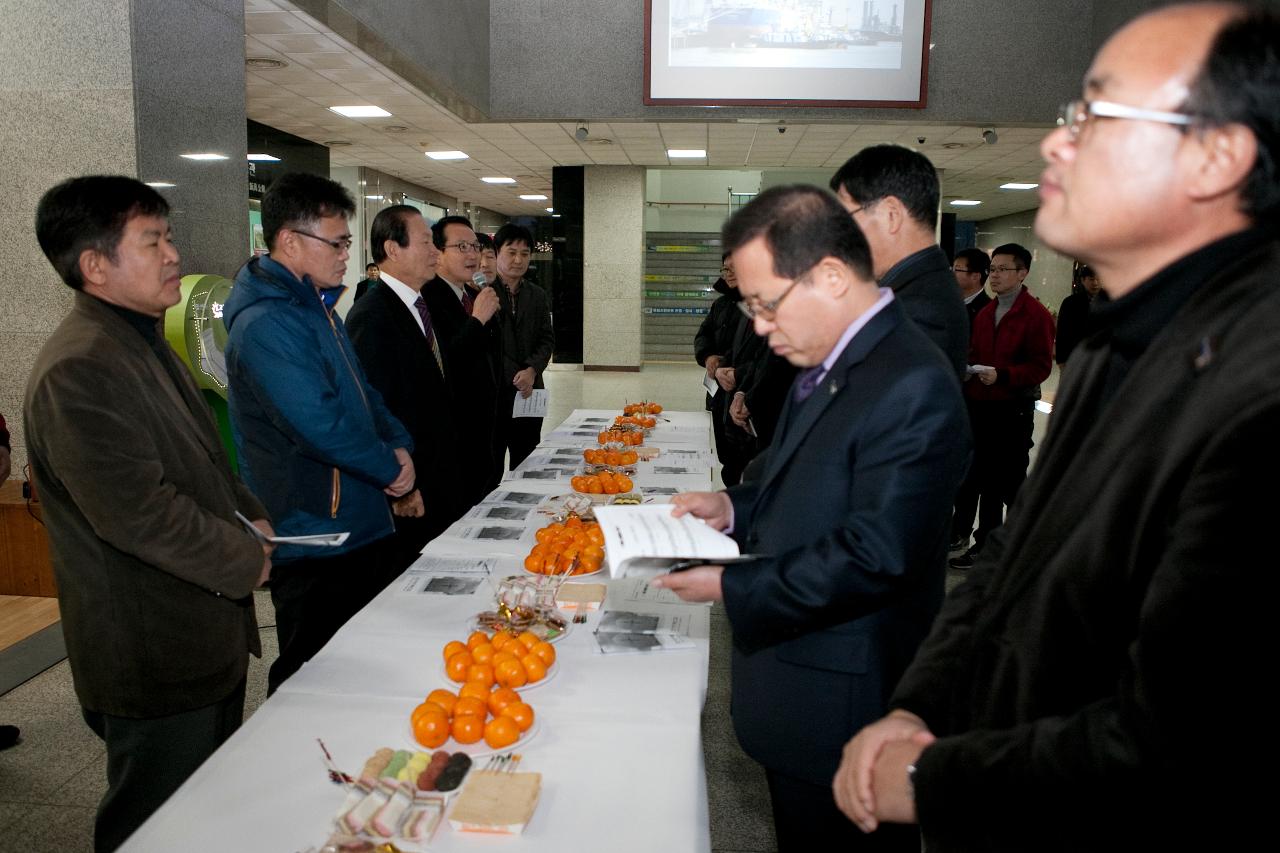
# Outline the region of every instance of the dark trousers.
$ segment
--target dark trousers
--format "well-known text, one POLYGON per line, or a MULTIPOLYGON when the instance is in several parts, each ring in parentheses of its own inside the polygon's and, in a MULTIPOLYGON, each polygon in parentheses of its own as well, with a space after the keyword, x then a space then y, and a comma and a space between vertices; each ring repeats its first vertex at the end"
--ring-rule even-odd
POLYGON ((108 789, 100 803, 95 822, 94 847, 96 853, 107 853, 120 847, 136 829, 150 817, 242 723, 246 682, 242 679, 237 688, 223 700, 198 709, 158 718, 138 719, 114 716, 81 708, 85 722, 106 744, 108 789))
POLYGON ((528 457, 540 441, 543 422, 543 418, 516 418, 511 416, 517 392, 513 386, 501 392, 497 421, 495 425, 496 443, 495 449, 500 470, 505 456, 509 453, 509 469, 513 470, 528 457))
POLYGON ((970 469, 957 495, 952 526, 952 540, 967 537, 977 515, 977 528, 974 534, 974 550, 980 550, 990 532, 1003 523, 1005 508, 1012 504, 1027 472, 1032 442, 1034 402, 1028 400, 1006 401, 984 401, 966 400, 974 439, 974 454, 970 469))
POLYGON ((340 555, 308 558, 275 565, 271 573, 270 588, 276 616, 276 628, 280 652, 268 673, 268 695, 274 693, 283 682, 319 651, 346 622, 404 570, 396 554, 397 540, 389 536, 340 555))
POLYGON ((771 798, 779 853, 809 853, 820 850, 847 851, 873 851, 877 853, 919 853, 921 845, 918 829, 914 826, 883 824, 871 834, 864 833, 840 811, 835 802, 831 784, 819 785, 765 770, 771 798))

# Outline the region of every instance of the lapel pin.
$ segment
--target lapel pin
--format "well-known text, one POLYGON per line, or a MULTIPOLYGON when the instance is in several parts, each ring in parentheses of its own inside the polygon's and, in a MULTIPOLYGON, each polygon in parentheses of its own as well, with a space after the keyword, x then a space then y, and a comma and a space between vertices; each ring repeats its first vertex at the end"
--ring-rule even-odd
POLYGON ((835 395, 838 390, 837 382, 833 381, 829 383, 828 387, 830 395, 835 395))

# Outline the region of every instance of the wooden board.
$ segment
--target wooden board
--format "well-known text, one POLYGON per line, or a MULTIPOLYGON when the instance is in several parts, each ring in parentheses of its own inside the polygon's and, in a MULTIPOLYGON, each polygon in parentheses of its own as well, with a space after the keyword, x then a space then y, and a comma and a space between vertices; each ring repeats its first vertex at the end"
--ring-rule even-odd
POLYGON ((16 643, 59 621, 58 602, 55 598, 0 595, 0 650, 6 649, 16 643))
POLYGON ((41 520, 41 510, 37 501, 29 506, 22 496, 20 480, 9 480, 0 486, 0 595, 55 597, 57 593, 50 559, 47 532, 41 520))

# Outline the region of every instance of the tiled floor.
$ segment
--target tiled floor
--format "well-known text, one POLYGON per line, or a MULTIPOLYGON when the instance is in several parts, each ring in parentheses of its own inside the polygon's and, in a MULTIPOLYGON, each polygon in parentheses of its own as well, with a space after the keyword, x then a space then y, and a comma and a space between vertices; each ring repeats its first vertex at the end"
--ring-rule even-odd
MULTIPOLYGON (((0 722, 21 726, 24 740, 15 747, 0 753, 0 853, 85 853, 91 850, 93 812, 105 788, 105 750, 83 722, 71 683, 69 667, 65 661, 0 697, 0 722)), ((768 851, 775 848, 768 799, 761 771, 736 745, 728 714, 729 628, 721 608, 713 610, 710 672, 703 727, 713 849, 717 851, 768 851)), ((701 370, 693 366, 657 364, 636 373, 583 372, 579 369, 553 367, 546 375, 551 401, 546 427, 557 425, 575 408, 615 408, 621 400, 652 399, 671 409, 702 409, 701 370)), ((251 663, 245 714, 250 714, 263 702, 267 667, 276 655, 273 614, 267 594, 257 594, 264 658, 251 663)), ((1037 442, 1042 434, 1045 416, 1037 413, 1037 442)))

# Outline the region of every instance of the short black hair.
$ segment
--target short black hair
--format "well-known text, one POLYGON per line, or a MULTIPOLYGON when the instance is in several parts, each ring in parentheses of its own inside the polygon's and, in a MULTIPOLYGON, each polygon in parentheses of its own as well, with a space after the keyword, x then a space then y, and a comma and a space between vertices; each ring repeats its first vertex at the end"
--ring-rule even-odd
POLYGON ((499 252, 508 243, 524 242, 531 251, 535 248, 532 234, 527 227, 512 223, 506 223, 498 230, 493 238, 495 251, 499 252))
POLYGON ((896 197, 904 205, 912 219, 931 228, 935 226, 940 194, 937 172, 932 163, 923 155, 901 146, 884 144, 865 148, 845 163, 830 180, 830 187, 833 192, 841 188, 860 205, 866 205, 890 196, 896 197))
POLYGON ((78 259, 85 250, 94 250, 113 260, 128 222, 136 216, 168 217, 170 208, 166 200, 154 189, 130 176, 94 175, 71 178, 45 192, 37 206, 35 229, 40 248, 65 284, 77 290, 84 289, 78 259))
POLYGON ((969 271, 980 273, 981 281, 984 285, 989 275, 990 263, 990 258, 983 250, 976 248, 966 248, 956 253, 955 261, 965 260, 969 271))
POLYGON ((798 278, 827 257, 834 257, 851 267, 861 279, 873 279, 870 250, 862 231, 835 198, 819 187, 799 184, 772 187, 762 192, 732 216, 723 227, 722 245, 729 254, 761 236, 772 255, 774 275, 791 279, 798 278))
POLYGON ((1015 258, 1021 268, 1029 270, 1032 262, 1032 257, 1031 252, 1021 245, 1016 243, 1007 243, 993 249, 991 253, 992 258, 999 254, 1009 255, 1015 258))
POLYGON ((1252 132, 1257 142, 1256 160, 1240 191, 1241 209, 1256 222, 1280 220, 1280 13, 1251 4, 1242 8, 1242 14, 1226 23, 1215 37, 1204 64, 1192 86, 1183 110, 1197 118, 1199 124, 1213 126, 1241 124, 1252 132))
POLYGON ((349 218, 355 213, 355 204, 349 192, 340 184, 327 178, 305 172, 290 172, 272 182, 262 199, 262 222, 264 238, 269 251, 274 250, 277 233, 282 229, 302 225, 311 230, 319 219, 339 215, 349 218))
POLYGON ((371 262, 366 264, 366 274, 371 269, 378 269, 378 262, 371 262))
POLYGON ((447 226, 451 224, 462 225, 474 231, 472 223, 467 217, 459 215, 450 215, 442 218, 433 224, 431 227, 433 238, 433 242, 437 249, 444 250, 446 242, 445 232, 447 226))
POLYGON ((496 251, 493 237, 483 232, 477 232, 476 237, 482 252, 486 250, 492 251, 496 251))
POLYGON ((422 215, 418 209, 409 205, 400 204, 382 208, 375 217, 370 230, 370 248, 372 257, 379 264, 386 260, 385 242, 390 239, 403 248, 409 245, 407 222, 413 215, 422 215))

